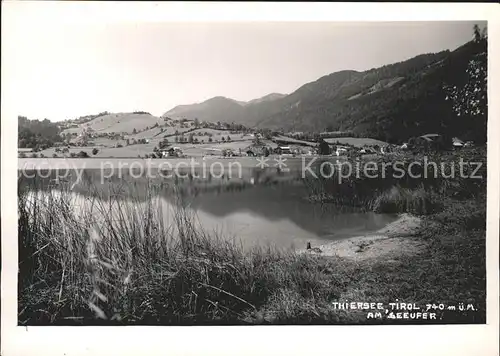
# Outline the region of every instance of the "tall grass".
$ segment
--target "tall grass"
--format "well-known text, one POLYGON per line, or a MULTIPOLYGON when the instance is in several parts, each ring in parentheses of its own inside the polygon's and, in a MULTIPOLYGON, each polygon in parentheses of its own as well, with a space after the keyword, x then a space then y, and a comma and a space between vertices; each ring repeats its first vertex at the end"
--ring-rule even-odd
MULTIPOLYGON (((154 187, 149 187, 145 201, 128 204, 121 197, 123 186, 106 195, 108 199, 100 199, 98 191, 88 197, 75 200, 75 196, 65 190, 53 190, 21 189, 19 195, 19 320, 21 324, 115 324, 229 324, 271 322, 302 319, 318 319, 319 307, 339 294, 342 285, 323 267, 324 263, 311 256, 300 255, 267 247, 257 247, 247 250, 235 241, 204 232, 197 224, 181 195, 172 212, 164 212, 156 201, 154 187), (164 214, 172 214, 172 224, 165 223, 164 214)), ((135 196, 127 192, 129 199, 135 196)))
POLYGON ((371 210, 377 213, 409 213, 417 215, 427 215, 439 211, 442 205, 441 202, 442 196, 427 190, 422 186, 414 189, 404 188, 400 186, 394 186, 378 195, 373 199, 370 205, 371 210))

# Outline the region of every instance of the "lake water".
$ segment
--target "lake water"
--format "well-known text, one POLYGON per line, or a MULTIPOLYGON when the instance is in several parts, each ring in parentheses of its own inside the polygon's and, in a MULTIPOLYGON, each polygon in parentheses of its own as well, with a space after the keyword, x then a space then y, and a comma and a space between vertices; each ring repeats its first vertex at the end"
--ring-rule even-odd
MULTIPOLYGON (((240 240, 244 246, 273 244, 281 248, 305 248, 308 241, 314 246, 337 240, 372 233, 397 219, 395 215, 369 213, 310 202, 307 198, 312 192, 294 172, 283 173, 272 170, 248 168, 241 177, 229 177, 197 179, 190 177, 181 180, 175 179, 159 179, 152 181, 145 178, 132 178, 125 176, 102 179, 102 174, 97 171, 86 171, 83 180, 74 185, 74 178, 69 178, 66 184, 70 187, 75 209, 82 209, 89 195, 95 198, 96 187, 99 192, 98 200, 105 201, 112 195, 140 211, 147 198, 147 193, 153 185, 155 207, 161 211, 166 224, 173 224, 173 212, 182 196, 182 204, 196 219, 197 226, 208 233, 214 232, 225 237, 240 240), (93 188, 89 190, 89 183, 93 188)), ((49 177, 39 186, 55 191, 62 188, 60 184, 54 184, 53 177, 49 177)))

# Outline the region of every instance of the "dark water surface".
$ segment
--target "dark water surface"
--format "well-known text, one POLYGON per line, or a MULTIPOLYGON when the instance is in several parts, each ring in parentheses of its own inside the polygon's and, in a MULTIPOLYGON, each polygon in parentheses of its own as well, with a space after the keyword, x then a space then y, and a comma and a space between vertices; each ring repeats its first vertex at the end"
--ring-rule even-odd
POLYGON ((173 219, 172 215, 175 207, 181 204, 192 213, 200 227, 209 233, 214 231, 225 237, 239 239, 246 246, 258 244, 272 244, 282 248, 304 248, 307 242, 317 245, 336 240, 375 232, 396 219, 395 215, 379 214, 357 211, 351 208, 338 207, 310 202, 307 198, 311 194, 311 190, 296 171, 283 173, 275 169, 244 168, 242 176, 228 174, 215 178, 210 176, 197 178, 190 176, 182 178, 162 178, 132 177, 129 172, 112 176, 103 174, 101 170, 86 170, 78 182, 75 174, 59 180, 53 171, 48 178, 20 179, 20 186, 36 186, 36 190, 69 190, 74 200, 74 209, 79 209, 85 199, 91 198, 106 201, 112 196, 134 206, 145 204, 148 195, 152 194, 167 223, 171 223, 173 219))

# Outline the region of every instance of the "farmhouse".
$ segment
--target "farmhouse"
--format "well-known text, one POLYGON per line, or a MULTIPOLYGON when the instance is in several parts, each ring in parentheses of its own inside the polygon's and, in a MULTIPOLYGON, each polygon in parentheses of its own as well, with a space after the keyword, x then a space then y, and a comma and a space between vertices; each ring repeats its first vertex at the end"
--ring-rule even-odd
POLYGON ((349 147, 343 146, 337 146, 336 149, 335 154, 338 156, 347 155, 348 151, 349 151, 349 147))
POLYGON ((359 152, 359 153, 364 154, 375 154, 378 152, 372 147, 366 147, 362 148, 359 152))
POLYGON ((31 148, 18 148, 18 152, 21 153, 26 153, 33 152, 33 149, 31 148))
POLYGON ((460 148, 464 147, 465 143, 463 141, 456 137, 455 136, 452 140, 453 149, 454 148, 460 148))
POLYGON ((182 151, 179 147, 169 147, 169 148, 161 150, 160 151, 163 158, 168 157, 178 157, 182 156, 183 152, 182 151))
POLYGON ((291 148, 288 146, 279 146, 276 150, 278 154, 292 154, 291 148))
POLYGON ((419 148, 426 149, 439 149, 444 147, 445 145, 444 139, 443 139, 442 135, 436 134, 427 134, 415 138, 412 140, 411 145, 412 146, 419 148))

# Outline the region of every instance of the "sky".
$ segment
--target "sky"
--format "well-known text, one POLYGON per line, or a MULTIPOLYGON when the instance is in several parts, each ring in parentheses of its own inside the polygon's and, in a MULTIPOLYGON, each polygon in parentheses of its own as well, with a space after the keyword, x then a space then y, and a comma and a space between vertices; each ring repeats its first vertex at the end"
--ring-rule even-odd
POLYGON ((349 69, 361 71, 404 60, 420 54, 455 48, 472 39, 472 28, 475 22, 265 22, 204 23, 168 22, 161 23, 135 22, 110 23, 100 22, 75 24, 41 20, 31 26, 13 26, 5 35, 11 47, 5 71, 11 79, 11 90, 20 114, 32 119, 48 119, 57 121, 105 111, 115 112, 146 111, 158 116, 178 105, 200 102, 218 95, 246 101, 274 92, 291 93, 304 84, 336 71, 349 69))

